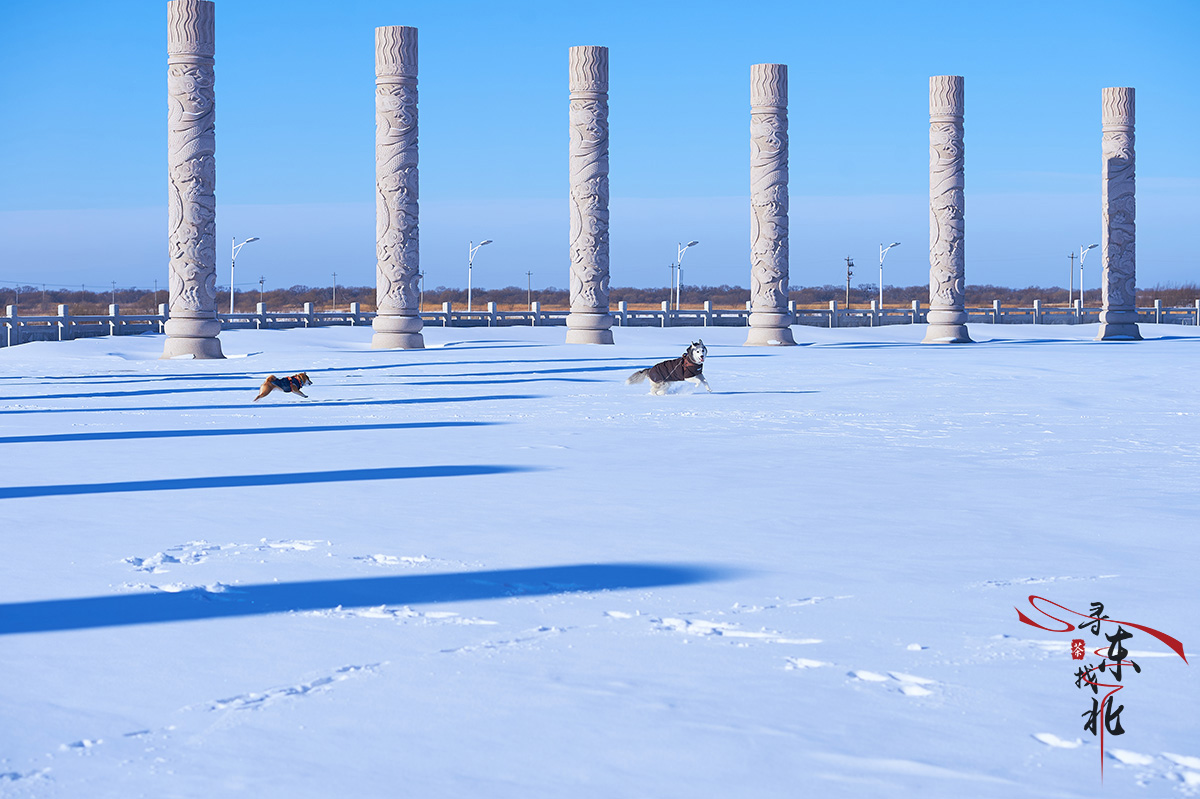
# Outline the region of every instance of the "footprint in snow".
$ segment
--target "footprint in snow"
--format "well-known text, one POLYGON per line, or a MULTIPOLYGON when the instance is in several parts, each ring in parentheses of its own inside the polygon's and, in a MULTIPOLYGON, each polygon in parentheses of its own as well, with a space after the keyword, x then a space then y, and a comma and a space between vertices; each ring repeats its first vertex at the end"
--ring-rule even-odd
POLYGON ((413 566, 419 564, 431 563, 431 559, 423 555, 417 556, 397 556, 382 554, 376 554, 368 556, 353 556, 352 560, 363 561, 371 565, 386 566, 413 566))
POLYGON ((168 548, 165 552, 159 552, 147 557, 132 556, 124 558, 122 562, 129 564, 134 570, 155 574, 168 572, 172 566, 188 566, 203 563, 215 554, 236 555, 246 551, 267 551, 310 550, 321 544, 329 545, 326 541, 295 541, 287 540, 271 542, 263 538, 258 545, 248 544, 212 544, 203 540, 191 541, 168 548))
POLYGON ((853 670, 847 674, 856 680, 864 682, 884 684, 890 689, 895 689, 906 696, 919 697, 929 696, 933 694, 932 687, 938 685, 937 681, 904 673, 891 671, 885 675, 866 670, 853 670))
POLYGON ((153 592, 176 593, 193 592, 196 598, 211 600, 228 601, 240 599, 236 595, 246 593, 242 590, 220 582, 204 585, 199 585, 179 582, 175 583, 151 584, 143 582, 137 583, 123 583, 118 590, 138 593, 153 592))
POLYGON ((0 772, 0 783, 8 782, 15 783, 23 780, 42 779, 49 779, 50 768, 42 768, 23 773, 14 771, 8 772, 0 772))
POLYGON ((1137 777, 1140 785, 1145 785, 1151 780, 1157 779, 1173 783, 1184 796, 1200 796, 1200 757, 1164 752, 1157 756, 1116 748, 1106 750, 1105 756, 1121 767, 1137 768, 1137 777))
POLYGON ((451 654, 468 653, 480 651, 495 650, 526 645, 543 640, 548 636, 561 634, 573 628, 567 628, 547 626, 542 626, 526 632, 514 638, 494 641, 486 641, 480 644, 440 650, 444 654, 451 654))
POLYGON ((789 670, 804 670, 831 666, 834 664, 812 659, 787 657, 785 669, 789 670))
POLYGON ((976 583, 971 587, 1002 588, 1024 585, 1037 585, 1068 581, 1095 581, 1119 577, 1119 575, 1109 574, 1101 575, 1079 576, 1051 576, 1029 577, 985 581, 980 583, 976 583))
POLYGON ((396 607, 380 606, 357 608, 344 608, 340 606, 326 610, 310 611, 305 615, 332 618, 388 619, 401 622, 414 621, 460 625, 497 625, 499 622, 473 617, 462 617, 457 612, 439 611, 417 612, 406 606, 396 607))
POLYGON ((663 618, 653 620, 660 630, 672 631, 691 636, 745 640, 759 640, 769 643, 801 645, 822 643, 822 639, 808 638, 789 638, 778 632, 763 629, 758 631, 743 630, 736 624, 721 622, 712 622, 698 619, 692 620, 673 618, 663 618))
POLYGON ((261 692, 252 692, 212 701, 204 705, 203 709, 210 711, 237 710, 257 710, 283 700, 294 699, 326 691, 339 682, 359 676, 376 672, 383 663, 344 666, 331 673, 307 682, 274 688, 261 692))
POLYGON ((1073 749, 1078 748, 1083 745, 1083 741, 1079 737, 1072 740, 1063 739, 1051 733, 1035 733, 1032 737, 1044 744, 1052 748, 1073 749))

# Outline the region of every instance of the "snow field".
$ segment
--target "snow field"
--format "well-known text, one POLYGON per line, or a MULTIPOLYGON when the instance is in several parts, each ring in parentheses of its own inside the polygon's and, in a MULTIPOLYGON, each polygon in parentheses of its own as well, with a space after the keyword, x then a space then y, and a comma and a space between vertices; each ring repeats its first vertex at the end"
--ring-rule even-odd
MULTIPOLYGON (((1095 329, 972 325, 976 346, 921 347, 922 327, 828 330, 795 327, 799 348, 743 348, 744 329, 617 329, 614 347, 566 347, 561 328, 426 329, 426 351, 371 352, 369 328, 223 333, 226 361, 159 361, 161 336, 34 344, 0 350, 0 796, 789 796, 801 786, 819 796, 1093 796, 1099 785, 1099 742, 1083 729, 1067 639, 1017 622, 1032 593, 1078 609, 1102 600, 1108 613, 1166 631, 1196 649, 1199 418, 1195 406, 1200 338, 1189 328, 1145 325, 1141 344, 1095 344, 1095 329), (621 383, 631 371, 677 355, 698 335, 709 345, 711 395, 686 388, 660 398, 621 383), (313 377, 308 400, 277 394, 250 404, 263 377, 300 371, 313 377)), ((1123 691, 1125 736, 1107 738, 1104 788, 1126 796, 1185 796, 1200 793, 1196 671, 1140 635, 1131 644, 1144 666, 1123 691)))

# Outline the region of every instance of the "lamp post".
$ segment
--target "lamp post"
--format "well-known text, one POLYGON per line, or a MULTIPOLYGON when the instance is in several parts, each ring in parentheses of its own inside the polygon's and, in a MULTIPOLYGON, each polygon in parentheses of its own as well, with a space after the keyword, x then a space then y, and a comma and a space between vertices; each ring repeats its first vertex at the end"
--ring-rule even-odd
POLYGON ((676 284, 676 299, 675 308, 678 312, 680 308, 681 283, 682 265, 682 259, 687 249, 698 244, 698 241, 694 240, 685 245, 681 243, 678 244, 677 262, 677 266, 675 274, 676 284))
POLYGON ((259 282, 260 286, 260 304, 263 304, 264 290, 265 276, 260 276, 259 282))
POLYGON ((230 314, 235 313, 234 302, 234 283, 235 263, 237 255, 241 248, 250 242, 257 241, 259 237, 252 237, 244 241, 240 244, 236 244, 236 237, 232 237, 231 271, 230 294, 230 314))
POLYGON ((337 273, 333 271, 332 276, 333 280, 332 297, 332 310, 336 311, 336 281, 337 273))
POLYGON ((1069 281, 1068 302, 1067 307, 1069 308, 1073 306, 1073 282, 1075 253, 1071 252, 1068 257, 1070 262, 1069 273, 1069 281))
POLYGON ((1080 245, 1080 306, 1082 311, 1084 305, 1084 262, 1086 254, 1090 250, 1099 246, 1098 244, 1093 244, 1086 247, 1080 245))
POLYGON ((467 312, 470 313, 472 309, 472 270, 473 260, 478 250, 483 246, 492 243, 492 240, 482 240, 479 245, 474 245, 473 242, 469 242, 468 279, 468 305, 467 312))
POLYGON ((531 279, 532 271, 527 271, 527 308, 532 311, 531 292, 531 279))
POLYGON ((899 246, 900 242, 894 242, 886 247, 880 243, 879 268, 879 310, 882 314, 883 308, 883 266, 886 253, 895 246, 899 246))

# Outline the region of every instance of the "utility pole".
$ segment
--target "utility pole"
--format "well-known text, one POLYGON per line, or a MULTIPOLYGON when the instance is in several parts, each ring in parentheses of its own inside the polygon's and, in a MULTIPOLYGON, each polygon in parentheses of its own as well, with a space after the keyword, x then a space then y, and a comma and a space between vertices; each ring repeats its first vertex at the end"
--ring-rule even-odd
POLYGON ((260 284, 260 303, 262 305, 263 299, 265 276, 260 276, 260 280, 258 281, 260 284))
POLYGON ((1068 255, 1070 260, 1069 282, 1068 307, 1071 307, 1073 303, 1073 277, 1074 271, 1073 264, 1075 256, 1074 251, 1068 255))
POLYGON ((527 270, 527 308, 532 311, 531 294, 531 278, 532 272, 527 270))
POLYGON ((333 278, 332 301, 332 310, 336 310, 336 278, 337 272, 332 273, 333 278))
POLYGON ((115 306, 116 303, 115 288, 115 281, 116 280, 112 281, 112 302, 115 306))
POLYGON ((846 272, 846 293, 845 306, 848 310, 850 307, 850 286, 854 263, 851 257, 847 256, 845 260, 847 265, 846 272))
POLYGON ((155 308, 156 313, 158 309, 158 294, 157 279, 154 280, 155 302, 154 300, 155 308))

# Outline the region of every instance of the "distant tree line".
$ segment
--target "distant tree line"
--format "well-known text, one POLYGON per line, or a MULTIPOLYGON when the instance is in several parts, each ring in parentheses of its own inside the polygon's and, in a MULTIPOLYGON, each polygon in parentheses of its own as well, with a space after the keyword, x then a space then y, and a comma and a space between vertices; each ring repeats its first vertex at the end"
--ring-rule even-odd
MULTIPOLYGON (((115 301, 124 313, 155 313, 159 304, 169 301, 166 288, 156 291, 134 288, 100 292, 23 286, 19 287, 0 285, 0 306, 17 305, 21 315, 55 315, 59 304, 68 304, 73 315, 107 314, 109 304, 115 301)), ((366 311, 375 311, 376 288, 337 286, 336 299, 332 287, 295 286, 264 291, 236 291, 236 310, 250 313, 261 300, 270 311, 298 311, 308 301, 318 310, 345 310, 355 301, 366 311)), ((539 302, 545 311, 569 308, 569 291, 553 287, 529 291, 524 287, 511 286, 506 288, 472 290, 472 306, 479 309, 494 301, 500 310, 526 310, 528 300, 539 302)), ((1029 287, 1017 289, 990 285, 967 285, 966 304, 971 307, 989 306, 994 299, 1009 307, 1030 307, 1036 298, 1046 305, 1066 305, 1067 290, 1059 287, 1029 287)), ((715 308, 744 308, 750 291, 737 285, 701 286, 684 284, 681 290, 681 305, 696 308, 710 300, 715 308)), ((1188 283, 1160 285, 1138 290, 1138 306, 1151 306, 1156 298, 1168 307, 1192 306, 1200 295, 1200 285, 1188 283)), ((613 287, 609 292, 612 307, 623 300, 632 308, 657 308, 669 298, 667 288, 613 287)), ((845 306, 846 286, 827 285, 816 287, 790 286, 789 298, 799 306, 826 307, 832 299, 845 306)), ((423 310, 440 310, 444 302, 450 302, 455 309, 466 309, 467 290, 440 286, 422 293, 423 310)), ((884 306, 909 306, 914 299, 928 307, 930 289, 925 284, 906 287, 884 286, 884 306)), ((850 288, 851 307, 865 307, 879 296, 877 285, 865 284, 850 288)), ((1086 291, 1086 305, 1097 308, 1102 300, 1099 288, 1086 291)), ((219 292, 216 307, 222 312, 229 310, 229 291, 219 292)))

